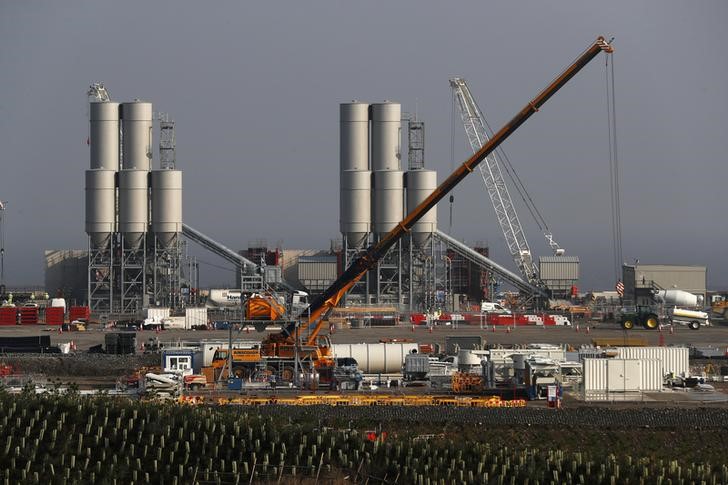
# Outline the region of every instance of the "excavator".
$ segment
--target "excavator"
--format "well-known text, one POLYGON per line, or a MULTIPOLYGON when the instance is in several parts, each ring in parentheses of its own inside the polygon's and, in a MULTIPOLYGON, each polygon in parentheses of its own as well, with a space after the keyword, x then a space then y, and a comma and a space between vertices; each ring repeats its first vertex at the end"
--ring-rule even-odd
POLYGON ((332 379, 335 362, 328 335, 320 335, 328 315, 339 303, 342 298, 367 272, 375 267, 377 263, 399 239, 409 232, 416 222, 442 199, 541 107, 562 87, 602 51, 610 55, 613 51, 611 42, 600 36, 568 67, 497 132, 476 152, 464 162, 421 203, 415 208, 382 239, 368 248, 320 295, 312 301, 309 307, 279 333, 272 334, 263 341, 255 356, 247 356, 258 362, 269 362, 277 364, 268 367, 270 372, 275 372, 276 366, 285 368, 284 374, 290 375, 294 359, 309 363, 322 384, 332 379))

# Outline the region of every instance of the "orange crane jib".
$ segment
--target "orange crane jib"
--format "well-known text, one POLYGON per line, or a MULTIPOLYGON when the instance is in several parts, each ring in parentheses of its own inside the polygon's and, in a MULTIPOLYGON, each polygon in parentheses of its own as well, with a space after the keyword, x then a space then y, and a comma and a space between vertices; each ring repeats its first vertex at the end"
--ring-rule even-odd
POLYGON ((278 336, 270 339, 277 341, 284 340, 295 341, 304 330, 311 327, 311 331, 307 340, 309 344, 314 343, 323 323, 323 319, 330 310, 336 306, 344 295, 366 272, 375 267, 377 263, 397 241, 411 229, 418 220, 432 208, 470 173, 490 154, 575 75, 602 51, 611 54, 614 48, 601 35, 595 42, 495 134, 491 138, 483 147, 464 162, 422 202, 415 208, 381 240, 376 244, 371 246, 359 257, 320 295, 310 304, 309 308, 299 316, 300 324, 292 323, 285 327, 278 336))

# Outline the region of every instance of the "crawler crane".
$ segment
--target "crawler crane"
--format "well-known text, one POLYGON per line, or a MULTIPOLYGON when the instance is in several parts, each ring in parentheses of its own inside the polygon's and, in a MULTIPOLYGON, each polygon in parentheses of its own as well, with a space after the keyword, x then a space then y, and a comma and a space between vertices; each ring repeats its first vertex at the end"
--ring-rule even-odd
POLYGON ((601 52, 612 53, 614 48, 603 37, 599 37, 573 63, 522 109, 467 160, 463 163, 422 202, 415 208, 383 238, 377 243, 371 246, 359 257, 319 296, 312 302, 307 310, 300 315, 296 321, 285 326, 281 332, 271 335, 262 342, 261 354, 264 359, 292 359, 296 352, 299 357, 308 357, 321 378, 322 383, 330 376, 334 366, 334 362, 327 336, 319 336, 328 314, 339 302, 346 292, 376 264, 398 240, 408 233, 416 222, 442 199, 502 143, 562 87, 601 52))

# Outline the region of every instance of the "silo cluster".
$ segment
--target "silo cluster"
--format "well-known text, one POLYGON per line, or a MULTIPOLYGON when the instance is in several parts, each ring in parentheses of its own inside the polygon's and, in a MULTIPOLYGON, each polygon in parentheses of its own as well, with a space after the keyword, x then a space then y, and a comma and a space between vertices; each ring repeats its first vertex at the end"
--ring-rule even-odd
MULTIPOLYGON (((366 246, 369 234, 373 234, 375 239, 381 238, 398 224, 404 216, 426 198, 436 186, 436 171, 422 169, 410 170, 405 174, 401 167, 401 104, 392 102, 367 104, 362 102, 354 101, 340 104, 340 229, 349 248, 366 246), (408 194, 405 199, 405 186, 408 194)), ((436 230, 437 218, 436 208, 432 208, 412 229, 413 241, 416 245, 424 244, 432 233, 436 230)))
POLYGON ((138 250, 150 229, 164 247, 171 245, 182 230, 182 172, 172 169, 152 170, 152 148, 153 112, 151 103, 136 100, 128 103, 117 103, 105 101, 90 103, 89 145, 90 149, 90 170, 86 170, 86 230, 95 248, 107 247, 114 233, 123 235, 125 249, 138 250))

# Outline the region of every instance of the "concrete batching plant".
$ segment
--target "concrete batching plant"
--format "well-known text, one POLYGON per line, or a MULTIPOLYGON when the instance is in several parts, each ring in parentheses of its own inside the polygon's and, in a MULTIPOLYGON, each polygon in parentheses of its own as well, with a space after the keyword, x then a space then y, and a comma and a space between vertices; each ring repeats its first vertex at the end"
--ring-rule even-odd
MULTIPOLYGON (((89 236, 88 301, 94 315, 138 315, 145 306, 156 305, 178 307, 182 298, 181 289, 195 272, 195 267, 185 256, 184 245, 180 237, 182 230, 182 173, 174 168, 174 162, 167 161, 164 168, 152 170, 153 104, 137 100, 127 103, 111 103, 105 90, 94 84, 90 90, 89 129, 90 169, 86 171, 86 231, 89 236)), ((172 126, 168 120, 165 126, 172 126)))

